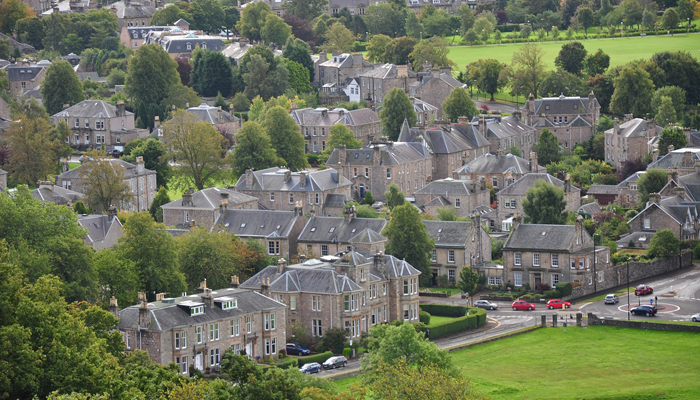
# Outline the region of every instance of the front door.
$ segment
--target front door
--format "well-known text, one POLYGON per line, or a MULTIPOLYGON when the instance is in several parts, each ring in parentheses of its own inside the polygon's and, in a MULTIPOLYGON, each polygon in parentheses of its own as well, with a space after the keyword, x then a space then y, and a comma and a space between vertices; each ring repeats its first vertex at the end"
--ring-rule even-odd
POLYGON ((534 278, 535 287, 536 289, 541 282, 541 275, 540 273, 535 273, 534 276, 534 278))
POLYGON ((198 352, 195 357, 195 367, 196 369, 201 371, 204 369, 203 366, 203 357, 201 352, 198 352))
POLYGON ((245 351, 248 358, 252 358, 253 357, 252 350, 252 343, 247 343, 245 347, 245 351))

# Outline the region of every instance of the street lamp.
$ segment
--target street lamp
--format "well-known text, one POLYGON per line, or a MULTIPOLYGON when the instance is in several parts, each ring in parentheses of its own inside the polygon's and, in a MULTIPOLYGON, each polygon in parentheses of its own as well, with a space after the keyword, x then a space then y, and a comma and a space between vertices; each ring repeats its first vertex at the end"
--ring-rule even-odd
POLYGON ((420 39, 422 42, 422 31, 420 31, 420 39))
POLYGON ((691 19, 687 18, 687 35, 689 32, 690 20, 691 19))
POLYGON ((624 34, 624 22, 621 22, 621 38, 623 38, 624 34))
POLYGON ((366 32, 365 39, 367 42, 369 40, 368 33, 369 32, 366 32))

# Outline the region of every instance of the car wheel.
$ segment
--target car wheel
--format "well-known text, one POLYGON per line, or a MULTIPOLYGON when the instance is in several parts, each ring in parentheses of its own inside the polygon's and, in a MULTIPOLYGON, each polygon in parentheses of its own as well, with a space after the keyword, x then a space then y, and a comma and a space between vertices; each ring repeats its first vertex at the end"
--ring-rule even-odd
POLYGON ((698 319, 694 317, 692 319, 693 322, 698 322, 698 319))
POLYGON ((570 306, 569 305, 565 305, 564 308, 568 309, 570 306))
POLYGON ((347 366, 347 362, 344 362, 342 366, 345 367, 347 366))
POLYGON ((512 311, 517 311, 517 308, 515 307, 511 308, 514 310, 512 311))
POLYGON ((646 314, 644 314, 648 317, 652 315, 648 312, 646 314))
POLYGON ((532 307, 528 307, 528 311, 531 311, 532 309, 532 307))
POLYGON ((547 307, 551 310, 555 307, 552 306, 547 307))
POLYGON ((492 306, 491 305, 490 310, 494 310, 494 307, 492 306))

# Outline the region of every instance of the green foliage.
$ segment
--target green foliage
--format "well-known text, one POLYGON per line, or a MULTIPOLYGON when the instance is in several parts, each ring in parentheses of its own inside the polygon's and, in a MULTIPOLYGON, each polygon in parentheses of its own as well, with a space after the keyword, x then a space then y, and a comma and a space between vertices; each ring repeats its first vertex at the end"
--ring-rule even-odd
POLYGON ((279 46, 283 46, 291 35, 292 28, 285 23, 283 19, 272 13, 269 13, 265 18, 265 22, 260 32, 261 37, 264 42, 268 44, 275 44, 279 46))
POLYGON ((365 192, 364 202, 366 205, 370 205, 374 204, 375 201, 370 191, 368 190, 366 191, 365 192))
POLYGON ((242 92, 238 92, 233 98, 231 102, 232 107, 234 112, 239 112, 248 111, 250 108, 251 102, 242 92))
POLYGON ((639 199, 639 205, 643 207, 649 199, 649 195, 653 193, 658 193, 667 183, 667 173, 665 170, 657 169, 648 169, 645 174, 642 174, 637 183, 639 199))
POLYGON ((288 78, 289 88, 294 90, 297 93, 309 93, 312 89, 310 83, 309 70, 299 63, 291 60, 283 59, 283 62, 288 72, 288 78))
POLYGON ((257 170, 268 168, 274 166, 277 162, 277 156, 273 147, 272 147, 270 138, 261 125, 253 121, 247 121, 240 129, 236 135, 235 139, 237 144, 234 149, 233 156, 233 160, 231 165, 234 176, 239 176, 245 173, 246 170, 250 168, 257 170))
POLYGON ((574 42, 570 42, 563 45, 555 61, 555 65, 570 73, 579 75, 584 66, 584 61, 587 55, 587 51, 581 42, 575 41, 574 42))
POLYGON ((346 359, 350 359, 352 355, 352 348, 348 347, 347 347, 343 349, 343 355, 346 359))
POLYGON ((84 215, 89 214, 89 211, 82 201, 78 201, 74 203, 73 208, 76 214, 79 215, 84 215))
POLYGON ((459 217, 458 215, 455 207, 448 207, 444 208, 441 208, 437 209, 437 215, 439 220, 444 221, 457 221, 459 217))
MULTIPOLYGON (((300 357, 297 358, 298 362, 298 366, 301 367, 306 363, 317 362, 320 364, 324 362, 335 354, 342 354, 342 348, 339 349, 341 350, 337 352, 335 351, 327 351, 323 353, 300 357)), ((336 329, 341 329, 339 328, 333 328, 336 329)))
MULTIPOLYGON (((662 104, 662 97, 668 97, 671 99, 672 107, 675 112, 676 120, 680 120, 684 114, 686 99, 686 94, 685 90, 677 86, 664 86, 656 90, 652 99, 652 111, 658 111, 662 104)), ((657 124, 663 127, 668 124, 658 120, 659 118, 657 115, 657 124)), ((668 122, 678 122, 674 120, 668 122)))
POLYGON ((526 44, 517 51, 513 53, 511 64, 507 74, 510 80, 510 84, 514 93, 526 94, 531 93, 537 98, 542 81, 545 76, 546 69, 543 59, 544 54, 542 49, 536 45, 526 44), (514 89, 522 87, 522 91, 514 89))
POLYGON ((605 73, 610 64, 610 56, 601 49, 597 49, 595 53, 587 55, 583 62, 583 69, 589 76, 593 76, 605 73))
POLYGON ((52 115, 62 110, 63 104, 75 105, 84 99, 84 96, 81 83, 71 64, 66 61, 56 59, 46 71, 46 76, 42 86, 42 90, 43 102, 49 114, 52 115))
POLYGON ((464 88, 458 87, 453 89, 447 99, 442 103, 442 107, 445 114, 452 122, 457 122, 460 117, 467 117, 470 121, 473 116, 477 114, 476 105, 464 88))
POLYGON ((385 196, 389 209, 392 210, 396 207, 405 204, 405 196, 400 190, 397 184, 392 182, 388 187, 387 193, 386 191, 385 196))
POLYGON ((491 251, 492 255, 491 256, 492 260, 501 260, 503 256, 503 247, 506 241, 502 240, 492 240, 491 247, 491 251))
POLYGON ((321 339, 321 343, 323 344, 323 348, 327 349, 333 354, 342 354, 343 349, 347 346, 348 333, 345 329, 338 327, 325 330, 321 339))
POLYGON ((647 255, 650 259, 670 257, 679 254, 680 241, 670 229, 663 229, 655 233, 650 242, 647 251, 647 255))
POLYGON ((397 87, 391 89, 385 97, 379 116, 382 120, 382 131, 384 135, 388 136, 390 140, 397 140, 399 136, 404 120, 408 121, 409 126, 415 126, 417 118, 412 105, 408 96, 403 89, 397 87))
POLYGON ((419 318, 420 322, 426 325, 429 325, 430 323, 431 314, 426 311, 421 310, 419 314, 419 318))
POLYGON ((560 282, 556 284, 556 289, 559 294, 558 298, 559 297, 564 297, 568 296, 572 293, 573 287, 573 285, 569 282, 560 282))
POLYGON ((298 343, 302 346, 307 348, 313 343, 313 339, 311 337, 309 333, 309 329, 299 321, 291 323, 287 331, 287 343, 298 343))
POLYGON ((152 216, 156 222, 163 223, 163 211, 161 206, 170 202, 171 201, 167 190, 164 186, 160 186, 159 189, 154 198, 149 211, 152 216))
POLYGON ((171 168, 166 157, 168 150, 163 142, 154 138, 148 138, 146 141, 140 140, 128 142, 125 148, 125 156, 122 157, 123 160, 131 163, 135 163, 137 157, 143 157, 145 169, 156 171, 156 182, 158 186, 165 186, 171 174, 171 168))
POLYGON ((551 163, 557 162, 561 159, 559 145, 555 136, 547 129, 543 129, 539 139, 535 147, 538 157, 538 162, 542 165, 547 165, 551 163))
POLYGON ((464 266, 460 272, 459 279, 457 282, 457 287, 464 293, 469 293, 473 298, 473 295, 476 290, 478 284, 479 278, 479 274, 473 270, 471 266, 464 266))
MULTIPOLYGON (((675 110, 673 106, 673 101, 670 97, 666 96, 660 96, 660 104, 656 114, 656 122, 661 126, 666 126, 673 123, 677 122, 678 118, 675 110)), ((685 142, 685 138, 683 134, 683 142, 685 142)), ((659 144, 661 146, 661 140, 659 144)))
MULTIPOLYGON (((470 309, 477 312, 473 313, 469 313, 455 319, 433 324, 429 326, 430 332, 430 339, 433 340, 465 331, 471 329, 475 329, 483 325, 486 321, 486 310, 480 309, 470 309)), ((425 304, 420 306, 424 308, 425 304)))
POLYGON ((452 60, 448 58, 449 51, 447 41, 439 36, 434 36, 428 40, 421 41, 420 43, 416 44, 409 56, 413 61, 413 67, 415 71, 422 71, 425 64, 429 64, 433 67, 439 68, 456 67, 456 65, 452 60))
POLYGON ((309 47, 307 43, 300 39, 290 37, 287 41, 283 54, 283 56, 287 59, 298 63, 308 70, 308 78, 310 82, 314 82, 314 74, 315 74, 313 61, 309 53, 309 47))
POLYGON ((386 249, 387 253, 404 260, 422 272, 423 276, 430 277, 429 264, 430 266, 429 253, 434 247, 434 241, 427 235, 425 224, 423 223, 416 207, 409 203, 396 206, 392 211, 390 219, 382 234, 389 239, 386 249))
POLYGON ((224 97, 230 97, 233 81, 231 64, 222 53, 198 48, 193 52, 192 65, 192 71, 190 77, 190 84, 201 96, 208 97, 216 96, 218 92, 224 97))
POLYGON ((625 67, 620 71, 619 76, 614 79, 614 92, 611 99, 610 110, 612 113, 621 115, 629 113, 642 116, 651 111, 651 102, 653 94, 654 85, 648 72, 637 65, 632 64, 625 67))
POLYGON ((304 153, 305 141, 298 126, 289 114, 288 110, 280 106, 273 106, 265 111, 262 126, 268 134, 272 146, 276 151, 279 162, 283 161, 290 170, 297 171, 308 167, 308 162, 304 153))
POLYGON ((523 201, 522 205, 526 223, 539 224, 563 224, 565 220, 565 214, 563 214, 566 204, 563 190, 550 183, 543 180, 539 180, 535 182, 534 186, 527 190, 526 197, 523 201))

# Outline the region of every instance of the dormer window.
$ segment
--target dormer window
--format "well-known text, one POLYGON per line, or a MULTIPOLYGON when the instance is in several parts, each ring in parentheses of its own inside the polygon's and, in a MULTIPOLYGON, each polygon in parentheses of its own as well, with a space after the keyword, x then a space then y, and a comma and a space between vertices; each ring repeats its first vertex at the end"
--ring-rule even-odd
POLYGON ((188 42, 186 45, 187 50, 191 50, 191 43, 188 42))
POLYGON ((237 299, 233 298, 221 298, 223 299, 219 299, 221 304, 220 305, 222 310, 226 310, 235 309, 237 308, 237 299))
POLYGON ((204 306, 202 305, 198 305, 200 306, 196 306, 190 307, 190 316, 204 315, 204 306))

